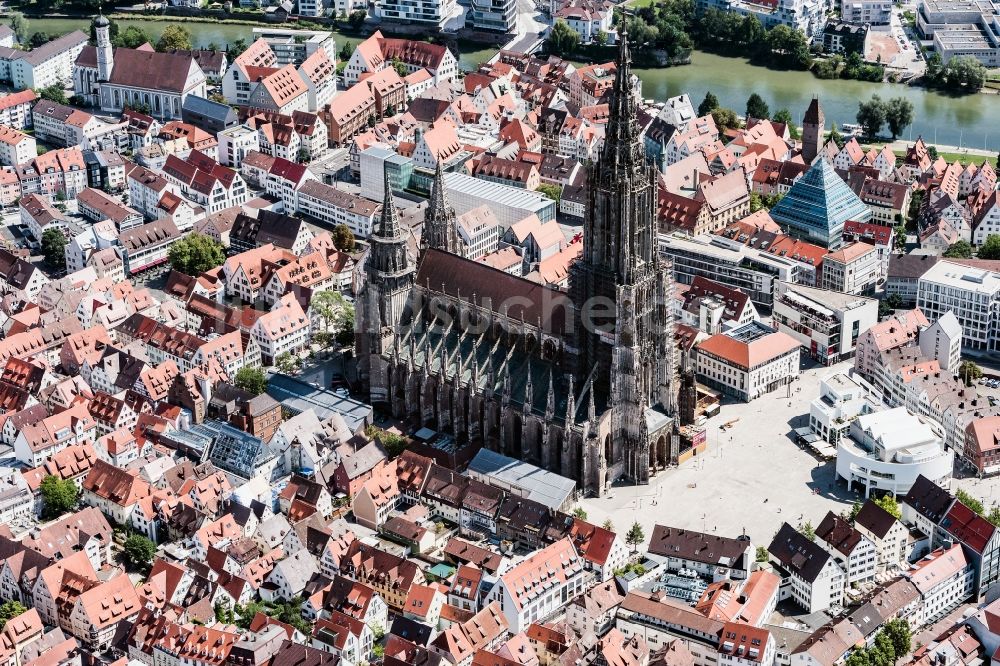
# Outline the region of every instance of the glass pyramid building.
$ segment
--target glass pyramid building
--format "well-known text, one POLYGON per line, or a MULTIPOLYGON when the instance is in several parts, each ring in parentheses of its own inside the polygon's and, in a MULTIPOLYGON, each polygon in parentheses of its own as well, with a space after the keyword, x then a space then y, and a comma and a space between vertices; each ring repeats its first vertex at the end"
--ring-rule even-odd
POLYGON ((845 222, 849 220, 868 222, 872 217, 871 210, 850 188, 825 159, 819 159, 790 189, 784 197, 770 211, 771 217, 791 236, 835 250, 843 245, 842 234, 845 222))

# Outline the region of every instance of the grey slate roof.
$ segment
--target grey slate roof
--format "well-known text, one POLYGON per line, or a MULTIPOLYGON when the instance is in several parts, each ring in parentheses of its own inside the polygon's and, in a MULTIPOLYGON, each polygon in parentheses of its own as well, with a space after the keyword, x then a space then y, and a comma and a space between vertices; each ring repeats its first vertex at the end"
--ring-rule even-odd
POLYGON ((816 580, 831 555, 820 546, 809 539, 787 523, 783 523, 781 528, 774 538, 768 550, 781 564, 795 574, 810 583, 816 580))

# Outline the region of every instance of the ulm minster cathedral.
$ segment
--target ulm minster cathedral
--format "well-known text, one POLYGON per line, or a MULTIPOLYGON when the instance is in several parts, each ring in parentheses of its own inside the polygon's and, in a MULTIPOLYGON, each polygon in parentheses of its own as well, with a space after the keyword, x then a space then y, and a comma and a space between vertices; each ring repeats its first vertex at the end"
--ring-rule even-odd
POLYGON ((626 36, 622 33, 605 139, 599 160, 588 168, 588 205, 584 225, 582 254, 571 268, 569 293, 561 292, 461 256, 455 211, 449 207, 439 163, 422 229, 419 258, 411 259, 388 184, 380 222, 370 239, 365 288, 357 304, 357 351, 359 378, 372 404, 407 422, 454 436, 459 443, 477 444, 574 479, 583 495, 603 495, 614 480, 642 484, 677 459, 678 438, 675 433, 674 347, 671 309, 672 267, 657 251, 655 214, 657 190, 655 169, 645 160, 637 123, 637 101, 632 89, 631 59, 626 36))

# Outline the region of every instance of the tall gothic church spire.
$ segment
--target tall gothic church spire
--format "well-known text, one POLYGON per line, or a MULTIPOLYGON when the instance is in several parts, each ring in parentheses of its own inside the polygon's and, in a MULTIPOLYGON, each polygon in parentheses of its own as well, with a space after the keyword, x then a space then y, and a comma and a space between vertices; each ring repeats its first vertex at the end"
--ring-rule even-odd
POLYGON ((371 246, 366 268, 370 277, 372 273, 381 274, 393 274, 407 272, 413 272, 413 267, 406 252, 406 239, 401 229, 398 213, 393 198, 388 172, 385 172, 385 192, 381 214, 378 227, 370 238, 371 246))
POLYGON ((606 461, 610 467, 621 461, 625 476, 635 483, 648 483, 651 464, 651 434, 647 422, 650 405, 667 412, 669 407, 664 401, 672 381, 672 325, 669 308, 673 291, 670 267, 658 257, 656 224, 657 186, 655 168, 646 161, 639 130, 637 95, 633 81, 628 34, 622 26, 604 144, 597 162, 588 169, 588 206, 583 228, 584 244, 582 256, 572 267, 570 289, 576 314, 575 329, 577 355, 576 376, 581 379, 593 372, 593 390, 607 399, 614 459, 606 461))
POLYGON ((369 391, 372 402, 384 402, 387 398, 388 379, 383 356, 393 347, 408 314, 409 299, 415 278, 415 267, 407 252, 407 240, 400 224, 388 176, 386 172, 384 201, 378 225, 369 239, 370 246, 365 263, 366 281, 362 295, 357 304, 360 309, 358 320, 364 327, 356 332, 360 378, 369 391))
POLYGON ((423 228, 421 238, 421 249, 433 248, 464 256, 464 245, 459 237, 456 211, 448 205, 445 192, 444 175, 441 161, 438 159, 428 207, 425 212, 423 228))
POLYGON ((623 22, 620 32, 619 51, 617 55, 615 79, 610 102, 609 115, 601 157, 601 161, 607 169, 607 175, 622 175, 621 171, 633 171, 644 166, 642 145, 639 140, 639 132, 637 121, 637 100, 632 80, 631 57, 626 28, 623 22))

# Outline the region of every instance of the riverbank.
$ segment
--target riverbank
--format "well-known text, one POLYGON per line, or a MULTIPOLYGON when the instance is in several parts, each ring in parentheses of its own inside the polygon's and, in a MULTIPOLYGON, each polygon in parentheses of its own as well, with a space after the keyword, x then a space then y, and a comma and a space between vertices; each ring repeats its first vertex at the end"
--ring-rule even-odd
POLYGON ((814 96, 820 98, 828 125, 856 122, 859 101, 868 100, 876 94, 883 98, 904 97, 914 105, 914 122, 901 139, 911 142, 921 135, 929 142, 954 146, 963 145, 996 153, 1000 148, 1000 131, 995 122, 1000 116, 1000 97, 993 95, 970 95, 957 97, 918 87, 837 79, 827 80, 815 78, 811 73, 797 70, 779 71, 752 64, 745 58, 732 57, 696 50, 691 53, 691 64, 677 67, 634 68, 643 84, 642 97, 660 100, 687 93, 696 108, 709 90, 719 99, 720 105, 743 115, 749 95, 755 92, 762 96, 773 114, 780 109, 788 109, 798 125, 802 126, 802 116, 814 96))

